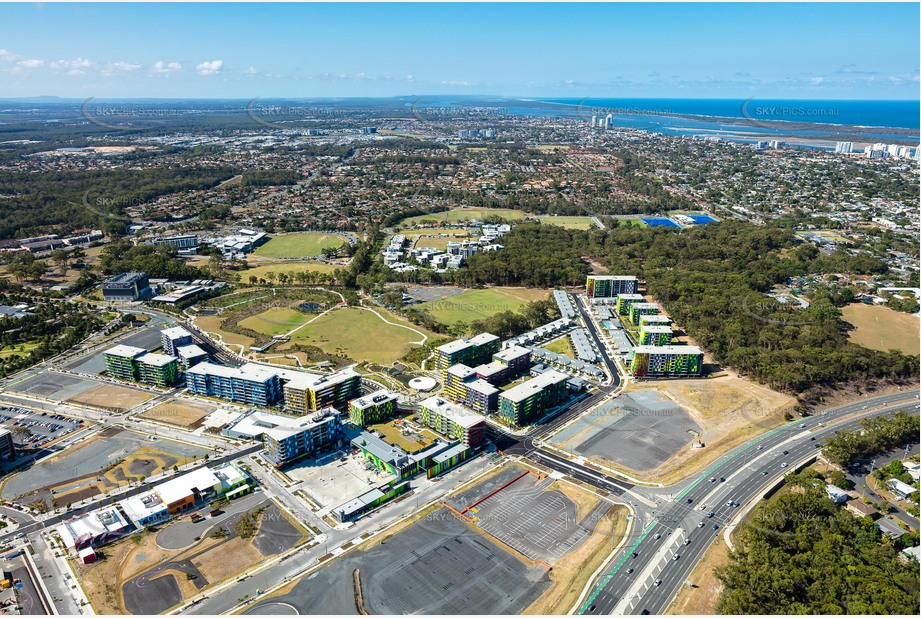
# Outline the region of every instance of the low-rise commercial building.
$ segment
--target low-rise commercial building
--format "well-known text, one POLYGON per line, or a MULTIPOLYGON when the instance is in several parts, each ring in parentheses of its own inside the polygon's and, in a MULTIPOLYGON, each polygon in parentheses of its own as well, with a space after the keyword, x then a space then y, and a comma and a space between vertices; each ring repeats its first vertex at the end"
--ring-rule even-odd
POLYGON ((372 433, 365 431, 351 441, 352 446, 361 450, 362 454, 379 469, 395 476, 394 484, 424 471, 429 479, 468 459, 473 450, 465 445, 454 442, 447 442, 439 439, 427 447, 411 454, 396 445, 392 445, 372 433))
POLYGON ((141 272, 126 272, 113 277, 102 284, 102 289, 103 299, 107 301, 122 302, 130 302, 144 300, 152 296, 152 291, 149 284, 149 280, 146 274, 141 272))
POLYGON ((155 491, 150 490, 117 503, 130 520, 139 528, 155 525, 170 520, 170 512, 166 505, 155 491))
POLYGON ((0 459, 5 459, 11 461, 15 459, 16 455, 15 450, 15 446, 12 433, 10 430, 4 427, 0 427, 0 459))
POLYGON ((100 546, 113 541, 133 529, 131 523, 120 511, 117 505, 112 505, 71 519, 65 520, 59 528, 61 539, 68 548, 79 550, 93 546, 100 546))

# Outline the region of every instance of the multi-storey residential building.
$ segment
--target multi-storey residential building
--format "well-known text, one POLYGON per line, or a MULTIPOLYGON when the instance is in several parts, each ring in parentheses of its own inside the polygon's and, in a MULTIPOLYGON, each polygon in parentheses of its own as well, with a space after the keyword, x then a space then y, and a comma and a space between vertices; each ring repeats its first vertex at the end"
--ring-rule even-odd
POLYGON ((395 402, 399 399, 397 394, 386 390, 380 390, 355 399, 348 402, 349 418, 353 424, 363 427, 367 425, 382 422, 390 418, 394 413, 395 402))
POLYGON ((330 406, 343 411, 347 409, 349 401, 361 395, 361 376, 349 367, 329 375, 323 375, 301 372, 279 371, 282 380, 286 407, 291 413, 304 415, 330 406))
POLYGON ((670 345, 672 337, 672 331, 671 326, 641 324, 638 336, 638 342, 641 345, 660 346, 670 345))
POLYGON ((660 310, 657 304, 644 302, 635 302, 630 305, 629 312, 629 321, 635 326, 639 326, 639 317, 642 315, 658 314, 660 310))
POLYGON ((446 395, 453 400, 467 405, 473 409, 483 413, 487 413, 497 408, 499 390, 478 375, 475 370, 461 363, 450 367, 445 371, 444 388, 446 395))
POLYGON ((672 320, 668 316, 660 314, 642 314, 640 318, 639 324, 641 328, 644 326, 650 326, 654 325, 659 326, 669 326, 672 324, 672 320))
POLYGON ((674 345, 660 346, 650 346, 643 345, 635 347, 631 365, 631 372, 634 377, 643 378, 668 377, 692 377, 701 375, 703 364, 703 353, 695 346, 674 345))
POLYGON ((265 446, 264 456, 276 467, 281 467, 306 457, 313 456, 322 451, 339 447, 344 437, 342 430, 341 416, 336 410, 329 408, 307 417, 301 416, 295 417, 254 411, 237 420, 222 431, 222 435, 235 438, 261 439, 265 446))
POLYGON ((638 287, 638 279, 634 276, 618 276, 596 275, 589 275, 586 280, 586 295, 590 298, 603 298, 612 297, 622 294, 636 294, 638 287))
POLYGON ((623 316, 628 316, 631 304, 636 303, 641 303, 645 301, 645 298, 639 294, 619 294, 617 297, 617 301, 616 306, 618 315, 623 316))
POLYGON ((178 366, 178 359, 174 356, 159 354, 148 353, 134 359, 137 365, 138 377, 139 381, 164 387, 174 385, 178 380, 179 375, 178 366))
POLYGON ((176 351, 181 365, 183 369, 187 369, 200 362, 208 360, 208 353, 196 344, 178 347, 176 351))
POLYGON ((498 363, 507 368, 507 374, 502 377, 507 381, 509 381, 527 372, 531 365, 530 350, 521 346, 515 345, 511 345, 493 355, 493 362, 498 363))
POLYGON ((451 366, 457 364, 465 364, 469 366, 475 366, 489 361, 493 354, 499 351, 500 340, 497 336, 487 333, 482 333, 469 339, 461 339, 448 343, 436 348, 436 367, 444 372, 451 366))
POLYGON ((425 425, 452 440, 459 441, 470 448, 476 448, 486 443, 486 417, 463 406, 452 403, 435 395, 418 403, 421 422, 425 425))
POLYGON ((193 234, 186 234, 184 235, 175 235, 158 237, 150 240, 150 244, 157 246, 169 244, 181 249, 189 249, 199 247, 199 240, 197 236, 193 234))
POLYGON ((540 413, 562 401, 566 397, 568 375, 555 370, 550 369, 531 379, 500 394, 498 415, 513 425, 522 425, 538 417, 540 413))
POLYGON ((11 461, 15 459, 15 447, 12 432, 4 427, 0 427, 0 458, 9 460, 11 461))
POLYGON ((195 343, 190 332, 182 327, 173 327, 161 331, 161 343, 164 353, 174 356, 178 356, 178 348, 185 346, 192 345, 195 343))
POLYGON ((153 293, 149 286, 149 280, 145 273, 139 272, 130 272, 120 274, 110 279, 103 283, 102 288, 103 299, 107 301, 128 302, 142 300, 150 297, 153 293))
POLYGON ((238 368, 221 366, 206 362, 200 362, 186 372, 186 379, 189 390, 195 394, 222 398, 255 406, 270 406, 282 398, 281 382, 278 374, 267 367, 251 364, 238 368))
POLYGON ((138 378, 138 369, 136 359, 141 356, 147 354, 147 350, 137 347, 120 344, 104 352, 104 356, 106 363, 107 373, 111 377, 127 381, 136 381, 138 378))

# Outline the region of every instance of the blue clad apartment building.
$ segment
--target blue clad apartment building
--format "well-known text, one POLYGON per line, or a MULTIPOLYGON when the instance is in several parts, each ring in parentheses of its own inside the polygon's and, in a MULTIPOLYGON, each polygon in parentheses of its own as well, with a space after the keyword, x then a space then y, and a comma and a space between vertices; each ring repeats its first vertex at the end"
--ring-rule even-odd
POLYGON ((188 389, 195 394, 199 395, 222 398, 255 406, 266 407, 275 403, 282 398, 282 388, 279 375, 270 369, 250 364, 240 368, 222 366, 202 361, 185 372, 188 389))

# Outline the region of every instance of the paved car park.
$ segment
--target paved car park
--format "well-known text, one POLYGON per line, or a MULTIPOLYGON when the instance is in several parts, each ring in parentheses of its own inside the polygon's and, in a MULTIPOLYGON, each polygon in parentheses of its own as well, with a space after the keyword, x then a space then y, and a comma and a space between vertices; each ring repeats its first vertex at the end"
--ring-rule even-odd
MULTIPOLYGON (((151 351, 161 347, 161 335, 160 328, 146 327, 129 336, 112 342, 111 348, 118 344, 139 347, 151 351)), ((106 370, 104 349, 78 357, 63 366, 67 369, 88 374, 99 374, 106 370)))
POLYGON ((32 448, 38 448, 53 440, 60 438, 80 429, 84 426, 84 420, 76 419, 52 412, 39 412, 20 407, 2 406, 0 410, 0 425, 13 432, 13 438, 17 449, 32 448), (17 435, 15 431, 18 428, 27 429, 32 435, 28 437, 17 435))
POLYGON ((620 396, 581 418, 555 436, 551 441, 558 447, 584 457, 599 457, 640 471, 653 469, 665 462, 699 434, 700 428, 684 409, 655 390, 635 392, 620 396))

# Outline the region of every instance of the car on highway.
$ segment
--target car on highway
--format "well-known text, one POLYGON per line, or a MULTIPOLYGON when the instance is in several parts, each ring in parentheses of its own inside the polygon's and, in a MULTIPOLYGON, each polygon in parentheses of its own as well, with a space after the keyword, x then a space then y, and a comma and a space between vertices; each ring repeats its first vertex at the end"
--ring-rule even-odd
POLYGON ((725 482, 725 478, 724 477, 720 477, 719 480, 719 482, 725 482))
POLYGON ((762 471, 762 475, 767 475, 770 473, 766 470, 764 471, 762 471))
POLYGON ((657 540, 661 538, 661 534, 660 533, 656 533, 658 534, 655 534, 654 539, 657 540))
POLYGON ((716 529, 717 531, 719 527, 718 524, 713 524, 712 528, 715 532, 716 529))
POLYGON ((596 608, 596 606, 597 605, 593 604, 589 607, 589 612, 593 612, 596 608))
POLYGON ((673 559, 673 561, 677 561, 680 557, 680 555, 678 554, 674 554, 673 559))
POLYGON ((707 515, 708 518, 712 518, 714 516, 714 512, 712 511, 710 511, 707 515))
POLYGON ((704 523, 702 520, 698 525, 698 528, 703 528, 705 524, 704 523))
POLYGON ((805 428, 806 426, 806 424, 805 423, 801 423, 799 426, 799 428, 805 428))
POLYGON ((782 462, 784 463, 781 463, 781 467, 783 468, 787 467, 788 464, 786 462, 782 462))
POLYGON ((757 450, 763 450, 763 445, 758 445, 757 450))
POLYGON ((626 572, 628 573, 626 574, 630 574, 634 572, 634 568, 630 567, 632 568, 628 568, 626 572))
POLYGON ((691 543, 691 539, 690 538, 686 538, 684 541, 684 545, 689 545, 691 543))
POLYGON ((710 482, 716 482, 716 477, 710 477, 710 482))
POLYGON ((657 579, 656 581, 655 579, 654 585, 657 586, 661 585, 662 582, 661 579, 657 579))
POLYGON ((784 450, 782 454, 787 455, 789 454, 787 450, 784 450))
POLYGON ((631 555, 632 558, 634 559, 638 557, 638 553, 637 552, 633 552, 631 555))
POLYGON ((692 498, 688 498, 687 501, 688 505, 689 504, 693 502, 693 499, 692 498))

